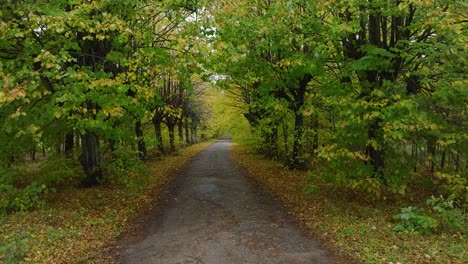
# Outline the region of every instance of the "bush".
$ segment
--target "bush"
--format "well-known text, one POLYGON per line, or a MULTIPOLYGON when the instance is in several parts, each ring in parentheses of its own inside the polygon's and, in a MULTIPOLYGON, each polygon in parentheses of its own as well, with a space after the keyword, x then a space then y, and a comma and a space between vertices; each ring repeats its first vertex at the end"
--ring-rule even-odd
POLYGON ((414 206, 409 206, 400 210, 400 213, 393 216, 393 219, 398 220, 398 224, 392 229, 395 231, 408 233, 417 232, 428 235, 435 231, 439 225, 438 221, 434 218, 425 214, 424 214, 423 210, 414 206))
POLYGON ((0 167, 0 214, 5 214, 9 212, 22 211, 26 211, 36 207, 41 207, 44 205, 44 201, 41 199, 44 194, 48 193, 51 189, 47 188, 47 184, 42 184, 35 181, 23 188, 19 188, 15 186, 15 180, 21 175, 14 169, 7 169, 0 167))
POLYGON ((76 178, 78 183, 78 177, 79 173, 75 172, 78 170, 76 169, 77 165, 72 160, 68 159, 62 155, 50 157, 49 156, 48 160, 39 167, 39 177, 37 178, 37 182, 42 185, 51 186, 57 187, 65 183, 69 184, 70 181, 74 178, 76 178))
POLYGON ((439 183, 439 191, 448 197, 452 197, 453 200, 466 207, 468 206, 468 182, 467 175, 463 176, 459 174, 440 173, 436 173, 435 175, 439 183))
POLYGON ((114 156, 112 160, 104 166, 105 174, 106 175, 103 181, 108 182, 112 184, 121 184, 127 187, 131 187, 137 184, 137 178, 141 178, 141 176, 146 174, 147 172, 146 168, 143 163, 138 157, 138 151, 131 151, 124 148, 114 151, 114 156))
POLYGON ((30 250, 28 242, 31 238, 31 234, 28 232, 24 232, 22 233, 16 234, 5 239, 4 243, 0 245, 0 263, 22 263, 30 250))
POLYGON ((42 195, 48 193, 49 189, 44 184, 40 185, 36 182, 34 182, 22 189, 17 188, 11 184, 5 183, 0 183, 0 213, 5 214, 9 212, 20 211, 26 211, 36 207, 40 207, 44 206, 45 202, 41 198, 42 195))
POLYGON ((438 220, 440 224, 442 231, 449 233, 457 232, 463 230, 464 226, 464 217, 462 211, 454 206, 454 195, 446 199, 441 196, 437 198, 433 196, 426 201, 426 205, 430 205, 434 215, 438 220))
POLYGON ((437 198, 433 196, 426 201, 431 210, 429 214, 422 209, 412 206, 401 209, 400 213, 393 216, 393 219, 398 221, 397 225, 393 228, 394 231, 407 233, 416 232, 428 235, 438 231, 450 233, 454 233, 459 231, 463 231, 465 224, 465 217, 462 211, 454 206, 453 196, 446 199, 442 197, 437 198))

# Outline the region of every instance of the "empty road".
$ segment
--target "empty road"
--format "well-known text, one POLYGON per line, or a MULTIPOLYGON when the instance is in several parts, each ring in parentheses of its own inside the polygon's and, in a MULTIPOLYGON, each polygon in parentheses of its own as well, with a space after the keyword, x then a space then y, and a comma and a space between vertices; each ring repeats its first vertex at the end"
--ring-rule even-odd
POLYGON ((319 243, 307 237, 289 220, 287 214, 271 198, 257 190, 242 174, 230 157, 229 148, 232 143, 228 140, 222 140, 215 143, 199 154, 181 171, 175 183, 175 188, 168 197, 169 201, 156 213, 149 218, 141 239, 125 248, 120 258, 120 263, 151 263, 174 264, 190 263, 209 264, 257 264, 288 263, 292 264, 309 263, 335 263, 324 250, 320 248, 319 243))

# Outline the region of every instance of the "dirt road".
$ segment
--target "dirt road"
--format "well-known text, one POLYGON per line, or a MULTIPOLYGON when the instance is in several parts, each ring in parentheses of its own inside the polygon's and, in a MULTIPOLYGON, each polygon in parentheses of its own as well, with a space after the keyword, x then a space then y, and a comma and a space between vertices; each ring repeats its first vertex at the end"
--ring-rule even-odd
POLYGON ((262 194, 244 178, 231 159, 229 152, 230 141, 223 140, 214 144, 198 155, 194 159, 181 173, 176 181, 176 187, 161 212, 150 217, 148 225, 143 232, 144 236, 140 241, 128 246, 120 257, 120 263, 143 263, 180 264, 184 263, 215 264, 257 264, 288 263, 292 264, 307 263, 335 263, 319 246, 317 242, 306 237, 288 218, 284 211, 277 206, 267 195, 262 194))

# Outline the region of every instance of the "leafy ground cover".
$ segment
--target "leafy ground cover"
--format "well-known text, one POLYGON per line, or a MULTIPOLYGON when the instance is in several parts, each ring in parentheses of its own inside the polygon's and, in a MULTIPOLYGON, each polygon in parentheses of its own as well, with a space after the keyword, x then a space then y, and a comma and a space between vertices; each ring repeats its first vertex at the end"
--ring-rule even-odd
POLYGON ((0 263, 109 263, 109 259, 102 258, 119 235, 130 227, 133 219, 153 205, 163 191, 174 178, 176 171, 180 168, 196 154, 208 146, 209 141, 180 150, 177 154, 147 161, 148 172, 145 176, 135 177, 135 182, 127 187, 115 185, 111 186, 100 186, 91 188, 69 187, 47 195, 47 205, 32 211, 20 212, 0 218, 0 263))
MULTIPOLYGON (((240 166, 253 181, 268 192, 284 206, 293 217, 299 221, 304 228, 318 238, 324 241, 326 245, 336 249, 362 262, 369 263, 468 263, 468 257, 466 251, 468 243, 465 235, 467 231, 455 234, 441 233, 426 235, 417 232, 405 233, 392 231, 397 224, 393 218, 401 209, 417 202, 418 197, 408 197, 407 202, 389 199, 385 201, 377 200, 369 200, 347 191, 329 186, 324 186, 312 193, 305 192, 307 175, 306 171, 287 170, 280 163, 265 159, 260 155, 251 152, 245 148, 236 145, 232 150, 232 155, 238 162, 240 166)), ((424 200, 419 203, 423 206, 424 200)))

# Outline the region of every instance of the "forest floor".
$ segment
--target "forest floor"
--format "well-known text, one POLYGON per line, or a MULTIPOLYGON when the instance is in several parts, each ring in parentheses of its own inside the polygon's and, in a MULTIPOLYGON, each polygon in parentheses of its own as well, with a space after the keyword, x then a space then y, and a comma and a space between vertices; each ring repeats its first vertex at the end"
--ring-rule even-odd
POLYGON ((331 185, 322 185, 312 193, 306 193, 307 186, 314 183, 308 180, 307 171, 287 170, 281 163, 269 160, 239 145, 235 145, 232 150, 232 156, 254 183, 266 191, 287 210, 290 215, 297 220, 304 229, 323 241, 326 246, 352 258, 364 263, 386 263, 390 264, 403 263, 468 263, 468 241, 464 233, 450 234, 440 233, 428 235, 424 235, 417 233, 398 233, 392 230, 396 224, 392 217, 399 212, 401 208, 411 205, 424 206, 424 199, 417 193, 413 193, 404 199, 373 200, 345 189, 331 185))
POLYGON ((375 201, 371 202, 346 191, 325 186, 311 195, 305 192, 307 172, 286 170, 280 163, 268 160, 228 141, 219 141, 214 144, 207 142, 182 149, 176 154, 150 159, 146 164, 149 174, 139 177, 134 177, 131 186, 103 186, 88 188, 73 186, 48 194, 46 206, 29 211, 12 214, 0 218, 0 263, 193 263, 427 263, 466 263, 468 243, 463 235, 434 234, 429 236, 396 233, 391 230, 395 225, 392 217, 404 204, 385 201, 375 201))
POLYGON ((266 194, 258 190, 242 173, 231 158, 229 150, 232 142, 225 140, 220 140, 198 155, 179 174, 173 188, 166 196, 166 203, 162 208, 146 215, 138 231, 123 237, 119 243, 122 249, 117 261, 121 263, 208 263, 212 264, 223 263, 229 264, 294 263, 350 263, 350 259, 345 259, 322 247, 318 241, 311 238, 298 228, 285 211, 266 194))
POLYGON ((203 142, 180 150, 176 153, 157 157, 151 157, 146 163, 148 173, 137 176, 132 174, 129 179, 128 186, 116 185, 104 185, 91 188, 83 188, 69 180, 65 187, 56 187, 56 192, 49 193, 45 198, 47 203, 40 208, 36 208, 32 211, 20 212, 0 217, 0 263, 111 263, 114 257, 109 254, 116 245, 117 238, 134 227, 136 218, 153 207, 157 207, 161 194, 173 181, 177 172, 181 168, 198 153, 209 146, 213 142, 203 142))

